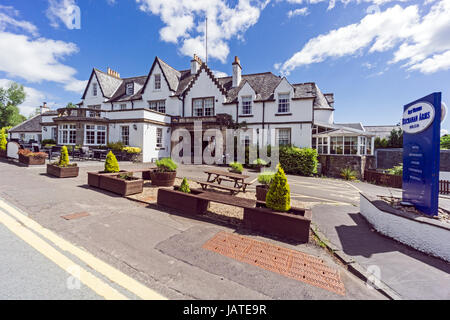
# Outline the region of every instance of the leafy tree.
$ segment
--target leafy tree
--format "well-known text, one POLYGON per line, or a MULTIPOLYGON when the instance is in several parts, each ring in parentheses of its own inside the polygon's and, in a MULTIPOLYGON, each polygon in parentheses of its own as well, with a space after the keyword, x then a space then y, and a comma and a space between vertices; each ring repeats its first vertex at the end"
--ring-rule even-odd
POLYGON ((20 85, 16 83, 12 83, 8 88, 0 88, 0 127, 15 126, 26 120, 26 117, 20 114, 18 106, 25 101, 26 95, 23 85, 20 85))
POLYGON ((441 149, 450 149, 450 135, 445 135, 441 137, 440 142, 441 149))
POLYGON ((387 148, 389 143, 389 141, 385 138, 376 137, 374 143, 375 150, 376 149, 383 148, 387 148))
POLYGON ((268 192, 266 196, 266 206, 272 210, 285 212, 289 211, 291 207, 290 200, 290 188, 284 171, 279 164, 278 170, 273 179, 270 185, 268 192))
POLYGON ((71 102, 69 102, 66 106, 66 108, 77 108, 77 106, 71 102))
POLYGON ((398 129, 393 129, 390 134, 388 138, 388 147, 393 148, 402 148, 403 146, 403 132, 400 128, 398 129))

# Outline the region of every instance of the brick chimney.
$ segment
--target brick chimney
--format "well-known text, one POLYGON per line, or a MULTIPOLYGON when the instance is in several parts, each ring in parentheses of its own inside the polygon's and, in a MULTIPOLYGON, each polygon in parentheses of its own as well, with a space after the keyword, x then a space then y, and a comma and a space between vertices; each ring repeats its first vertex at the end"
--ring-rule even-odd
POLYGON ((191 74, 193 75, 197 73, 203 63, 201 59, 195 54, 194 53, 193 59, 191 61, 191 74))
POLYGON ((242 67, 241 67, 239 58, 236 55, 234 61, 232 64, 232 87, 238 87, 241 81, 241 79, 242 67))
POLYGON ((120 79, 120 74, 117 72, 108 67, 107 70, 107 74, 116 78, 120 79))

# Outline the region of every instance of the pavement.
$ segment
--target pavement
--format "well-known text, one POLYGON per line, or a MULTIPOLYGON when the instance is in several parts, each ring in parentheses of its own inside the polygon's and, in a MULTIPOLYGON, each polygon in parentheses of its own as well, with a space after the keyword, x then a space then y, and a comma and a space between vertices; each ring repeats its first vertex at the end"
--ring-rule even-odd
MULTIPOLYGON (((67 266, 76 265, 81 269, 80 280, 85 291, 60 297, 93 299, 98 298, 113 299, 119 297, 125 299, 235 299, 239 300, 258 299, 386 299, 386 297, 370 287, 350 272, 326 250, 314 243, 295 245, 277 238, 270 238, 232 227, 207 218, 190 219, 171 211, 161 210, 155 206, 146 206, 112 194, 88 187, 86 172, 102 170, 103 164, 94 162, 80 163, 80 176, 73 179, 57 179, 45 175, 45 167, 22 167, 0 161, 0 205, 2 212, 0 216, 0 237, 9 237, 10 241, 18 243, 10 248, 32 263, 28 264, 12 257, 10 251, 0 252, 1 265, 7 266, 0 277, 10 277, 11 284, 6 291, 0 289, 0 298, 28 298, 57 297, 67 283, 67 266), (347 292, 344 296, 202 249, 202 244, 221 231, 231 232, 296 250, 320 258, 339 273, 347 292), (39 294, 38 290, 43 284, 20 281, 21 275, 14 276, 19 268, 25 269, 40 279, 39 272, 44 273, 50 284, 39 294), (88 216, 72 220, 65 220, 60 216, 87 211, 88 216), (31 233, 26 237, 20 234, 27 233, 31 233)), ((311 203, 322 204, 329 201, 341 207, 348 200, 340 194, 324 197, 297 193, 300 198, 309 199, 311 203)), ((180 177, 190 172, 194 175, 201 176, 202 166, 182 166, 179 170, 180 177)), ((145 164, 120 163, 122 169, 143 168, 145 164)), ((294 194, 303 189, 293 180, 294 194)))

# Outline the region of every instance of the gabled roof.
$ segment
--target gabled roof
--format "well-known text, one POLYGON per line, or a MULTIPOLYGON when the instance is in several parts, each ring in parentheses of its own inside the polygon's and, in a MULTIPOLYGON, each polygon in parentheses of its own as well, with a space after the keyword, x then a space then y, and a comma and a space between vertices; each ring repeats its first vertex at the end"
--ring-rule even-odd
POLYGON ((40 126, 42 114, 39 114, 35 116, 10 129, 9 132, 41 132, 41 124, 40 126))
POLYGON ((317 109, 319 108, 322 109, 327 109, 334 110, 334 108, 330 105, 329 101, 314 82, 310 82, 306 83, 294 84, 295 91, 294 95, 294 99, 314 98, 313 108, 317 109))
POLYGON ((147 76, 138 76, 140 77, 123 78, 121 84, 114 94, 108 101, 109 102, 123 102, 128 101, 137 100, 141 99, 142 95, 143 87, 147 79, 147 76), (140 85, 142 87, 133 95, 127 95, 126 92, 126 84, 131 83, 129 82, 133 82, 136 88, 136 85, 140 85))
POLYGON ((120 86, 122 83, 122 79, 117 78, 107 74, 95 68, 94 68, 92 72, 83 94, 82 99, 85 99, 85 97, 91 81, 94 76, 96 77, 98 83, 103 96, 106 98, 111 98, 116 91, 120 86))
POLYGON ((200 75, 203 70, 204 70, 209 77, 217 87, 222 93, 222 94, 226 95, 226 90, 214 75, 213 73, 205 63, 203 63, 197 72, 187 85, 186 89, 182 90, 183 94, 187 94, 194 84, 200 75))
POLYGON ((177 70, 176 70, 170 66, 165 62, 158 57, 155 57, 155 59, 149 72, 147 76, 146 80, 142 89, 142 93, 144 92, 146 88, 151 75, 156 64, 158 64, 162 72, 164 78, 168 86, 171 91, 176 92, 178 88, 181 76, 181 72, 177 70))

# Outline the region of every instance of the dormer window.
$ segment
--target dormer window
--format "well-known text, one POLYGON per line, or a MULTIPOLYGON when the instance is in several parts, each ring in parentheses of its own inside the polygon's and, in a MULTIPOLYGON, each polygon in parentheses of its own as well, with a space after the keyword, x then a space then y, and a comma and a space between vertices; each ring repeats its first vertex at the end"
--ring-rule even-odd
POLYGON ((97 83, 93 83, 93 96, 97 96, 97 89, 98 91, 97 83))
POLYGON ((154 89, 156 90, 160 90, 161 88, 161 74, 155 74, 154 83, 154 89))
POLYGON ((131 81, 131 83, 127 83, 126 86, 126 95, 133 95, 134 93, 134 85, 131 81))
POLYGON ((242 97, 242 115, 251 115, 252 113, 252 97, 250 96, 246 96, 248 97, 242 97))
POLYGON ((278 97, 278 113, 286 113, 290 112, 290 95, 288 94, 279 94, 278 97))

